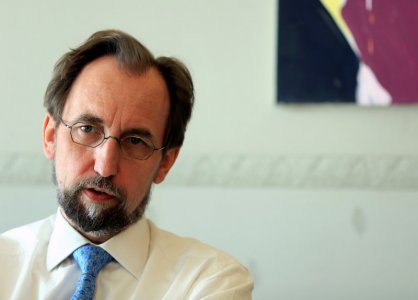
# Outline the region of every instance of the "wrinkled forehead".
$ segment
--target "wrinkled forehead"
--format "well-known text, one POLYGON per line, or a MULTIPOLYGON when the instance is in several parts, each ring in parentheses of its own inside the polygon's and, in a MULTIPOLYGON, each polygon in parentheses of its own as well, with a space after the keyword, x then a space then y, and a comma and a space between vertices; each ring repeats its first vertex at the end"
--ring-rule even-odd
POLYGON ((107 56, 98 59, 86 65, 74 82, 69 93, 63 112, 63 118, 70 119, 74 119, 86 114, 92 115, 101 119, 105 127, 121 130, 125 127, 140 126, 147 126, 156 137, 163 136, 169 112, 170 103, 168 89, 164 80, 158 70, 151 68, 142 74, 136 74, 120 67, 119 64, 115 58, 107 56))

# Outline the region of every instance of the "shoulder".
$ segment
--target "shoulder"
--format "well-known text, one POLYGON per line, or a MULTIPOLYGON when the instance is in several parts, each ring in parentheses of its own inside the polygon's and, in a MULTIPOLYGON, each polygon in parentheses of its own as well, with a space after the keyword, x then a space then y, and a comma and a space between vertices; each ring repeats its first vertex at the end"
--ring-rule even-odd
POLYGON ((186 256, 197 259, 201 258, 204 259, 218 259, 227 263, 233 263, 237 262, 236 260, 224 252, 211 246, 189 237, 183 237, 168 231, 158 228, 151 220, 147 220, 150 232, 150 245, 152 249, 163 253, 168 252, 167 255, 176 257, 181 256, 186 256))
POLYGON ((5 299, 16 299, 11 295, 19 289, 23 291, 22 284, 30 282, 34 273, 34 265, 44 261, 45 257, 46 249, 51 231, 54 217, 49 218, 10 230, 0 235, 0 264, 2 271, 0 274, 0 283, 1 287, 0 294, 0 298, 5 299))
POLYGON ((182 237, 167 231, 160 229, 150 221, 148 221, 150 230, 150 259, 158 259, 164 266, 171 265, 177 274, 178 278, 182 278, 189 283, 189 299, 194 299, 214 295, 224 296, 235 295, 226 299, 250 299, 253 286, 253 281, 247 269, 239 262, 234 258, 223 251, 192 238, 182 237))
POLYGON ((0 235, 0 255, 12 254, 18 254, 24 251, 29 251, 35 248, 37 244, 47 243, 52 231, 53 226, 55 218, 55 214, 45 219, 25 225, 9 230, 5 232, 0 235))

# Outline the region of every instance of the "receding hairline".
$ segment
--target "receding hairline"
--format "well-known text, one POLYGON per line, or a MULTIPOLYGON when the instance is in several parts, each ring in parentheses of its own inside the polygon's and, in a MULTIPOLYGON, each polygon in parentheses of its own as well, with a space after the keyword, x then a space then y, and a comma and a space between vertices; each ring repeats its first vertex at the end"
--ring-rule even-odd
POLYGON ((191 74, 183 62, 174 57, 166 56, 154 56, 150 50, 133 36, 125 32, 114 29, 110 29, 95 32, 83 43, 77 47, 71 49, 60 58, 55 65, 52 77, 49 83, 44 96, 44 106, 57 122, 63 111, 66 101, 75 81, 85 66, 104 56, 115 56, 121 69, 132 74, 143 74, 153 67, 160 74, 167 88, 170 106, 165 143, 170 147, 182 145, 186 128, 191 116, 194 102, 194 89, 191 74))

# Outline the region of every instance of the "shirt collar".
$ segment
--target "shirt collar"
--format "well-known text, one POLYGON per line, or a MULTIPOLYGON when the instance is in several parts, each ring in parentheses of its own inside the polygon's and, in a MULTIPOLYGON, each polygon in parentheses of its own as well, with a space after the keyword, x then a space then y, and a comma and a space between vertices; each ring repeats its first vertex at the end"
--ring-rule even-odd
POLYGON ((101 245, 101 247, 113 256, 119 263, 138 280, 144 268, 148 256, 150 237, 147 219, 143 218, 141 220, 131 225, 126 229, 101 245))
POLYGON ((47 251, 47 268, 49 272, 56 267, 68 257, 75 250, 81 246, 89 242, 86 238, 85 238, 72 227, 65 219, 62 215, 61 211, 62 210, 58 209, 54 226, 50 239, 47 251))
MULTIPOLYGON (((150 237, 147 219, 143 218, 126 229, 99 246, 106 250, 117 262, 137 279, 139 278, 145 265, 148 254, 150 237)), ((59 208, 47 252, 47 269, 50 271, 60 264, 75 250, 81 246, 90 242, 71 226, 62 215, 61 211, 59 208)))

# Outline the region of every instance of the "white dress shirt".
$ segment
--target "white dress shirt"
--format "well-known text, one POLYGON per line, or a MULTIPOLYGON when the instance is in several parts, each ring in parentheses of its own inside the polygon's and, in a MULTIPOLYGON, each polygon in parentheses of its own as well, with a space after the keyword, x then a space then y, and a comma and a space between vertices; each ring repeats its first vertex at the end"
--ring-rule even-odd
MULTIPOLYGON (((253 284, 251 277, 245 268, 234 259, 222 252, 192 239, 180 237, 157 228, 152 222, 144 218, 101 245, 115 260, 104 267, 97 277, 95 299, 143 299, 147 300, 160 299, 174 300, 179 299, 251 299, 253 284)), ((59 210, 57 214, 41 221, 11 230, 0 236, 0 299, 43 299, 70 299, 80 275, 79 269, 70 254, 79 247, 89 242, 66 222, 59 210)))

